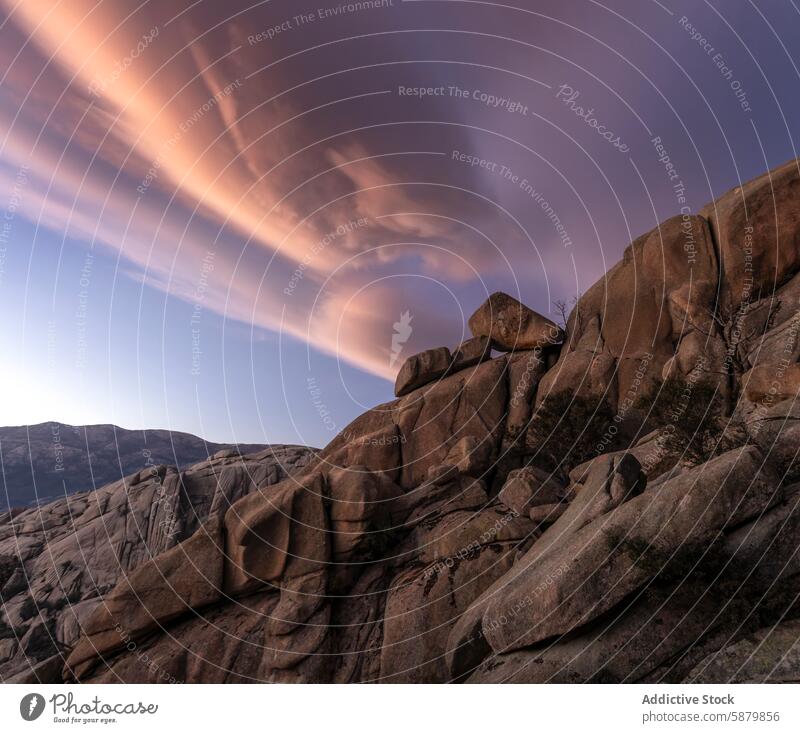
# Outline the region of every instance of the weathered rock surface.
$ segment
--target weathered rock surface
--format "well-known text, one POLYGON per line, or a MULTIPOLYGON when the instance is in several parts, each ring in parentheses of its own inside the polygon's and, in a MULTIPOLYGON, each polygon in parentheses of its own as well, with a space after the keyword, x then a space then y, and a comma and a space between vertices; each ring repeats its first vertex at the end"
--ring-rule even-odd
POLYGON ((491 358, 491 340, 486 336, 476 336, 463 342, 453 351, 452 358, 452 370, 457 371, 480 363, 491 358))
POLYGON ((686 682, 712 684, 743 683, 764 683, 769 682, 800 683, 800 643, 800 620, 791 620, 758 630, 742 639, 720 649, 701 661, 688 675, 686 682))
POLYGON ((743 305, 756 300, 768 298, 780 286, 796 275, 800 266, 800 167, 795 159, 730 191, 701 210, 700 214, 706 218, 714 229, 720 252, 723 306, 730 314, 740 310, 743 305))
POLYGON ((473 671, 460 660, 474 666, 477 651, 472 640, 479 630, 483 652, 502 654, 567 634, 598 619, 659 574, 669 572, 671 563, 679 573, 692 568, 686 556, 702 559, 722 532, 747 520, 780 500, 775 477, 763 472, 759 453, 752 448, 727 454, 665 483, 655 494, 646 493, 630 498, 641 490, 636 459, 622 460, 604 468, 608 473, 605 479, 595 470, 570 507, 521 560, 510 576, 491 589, 460 620, 448 643, 452 675, 457 677, 473 671))
POLYGON ((164 624, 189 612, 211 604, 220 599, 222 592, 224 564, 222 522, 220 517, 214 517, 190 538, 142 565, 124 579, 95 609, 83 627, 83 635, 65 662, 74 676, 81 677, 103 657, 139 640, 149 632, 162 628, 164 624))
POLYGON ((547 345, 560 343, 563 337, 561 329, 549 319, 537 313, 505 293, 498 292, 491 295, 473 314, 469 320, 469 327, 474 337, 484 336, 490 339, 494 348, 503 351, 524 350, 542 348, 547 345))
POLYGON ((788 399, 796 399, 800 393, 800 364, 794 363, 780 363, 776 365, 761 364, 751 369, 743 375, 744 395, 747 400, 753 403, 778 402, 788 399))
MULTIPOLYGON (((569 318, 566 341, 558 363, 542 378, 536 398, 539 404, 550 391, 556 392, 567 388, 580 394, 605 395, 615 407, 623 400, 636 380, 637 371, 643 373, 639 393, 645 392, 661 377, 666 365, 673 360, 678 370, 685 375, 691 373, 701 356, 716 349, 722 338, 713 315, 719 275, 716 251, 708 223, 703 217, 677 217, 668 220, 652 231, 637 238, 625 252, 623 259, 583 295, 569 318)), ((700 361, 702 368, 711 371, 718 366, 700 361)))
POLYGON ((275 446, 244 458, 234 454, 212 459, 180 472, 168 466, 150 466, 125 479, 94 491, 78 493, 36 508, 0 515, 0 673, 3 679, 28 672, 33 666, 73 647, 103 598, 112 592, 122 578, 194 535, 204 522, 222 517, 231 504, 257 487, 273 484, 306 464, 313 455, 307 447, 275 446))
POLYGON ((445 347, 430 349, 407 358, 397 375, 395 385, 395 395, 399 397, 407 394, 418 388, 442 377, 450 368, 453 361, 450 351, 445 347))
POLYGON ((505 505, 522 515, 528 514, 535 506, 556 504, 566 498, 566 492, 564 487, 552 477, 550 473, 534 466, 528 466, 510 472, 499 494, 499 500, 505 505))

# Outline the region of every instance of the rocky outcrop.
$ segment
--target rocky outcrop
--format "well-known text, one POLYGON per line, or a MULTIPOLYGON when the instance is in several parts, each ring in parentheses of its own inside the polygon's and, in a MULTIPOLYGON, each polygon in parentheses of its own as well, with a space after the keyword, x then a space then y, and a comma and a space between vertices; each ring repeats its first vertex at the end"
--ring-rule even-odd
POLYGON ((79 676, 92 667, 95 660, 122 649, 172 620, 192 610, 207 606, 220 599, 222 592, 223 549, 222 520, 216 516, 188 540, 140 566, 123 580, 95 609, 82 628, 83 636, 67 657, 67 665, 79 676))
POLYGON ((362 414, 309 462, 277 482, 261 473, 266 456, 248 456, 252 471, 236 472, 234 459, 219 459, 189 472, 158 469, 159 480, 198 512, 178 511, 177 534, 165 531, 148 476, 94 493, 106 502, 96 515, 85 495, 71 533, 61 530, 70 505, 2 519, 7 541, 33 543, 21 554, 0 543, 0 592, 11 589, 0 653, 19 628, 24 633, 7 674, 26 674, 23 655, 34 649, 41 675, 62 674, 66 681, 305 682, 644 682, 796 680, 800 677, 791 641, 800 613, 800 486, 797 384, 800 277, 797 168, 789 165, 772 174, 786 188, 775 197, 781 227, 769 223, 765 178, 743 188, 751 209, 753 279, 739 277, 743 192, 727 194, 701 215, 673 218, 635 240, 620 263, 578 301, 563 333, 511 297, 495 293, 469 321, 475 338, 451 351, 443 347, 409 358, 398 376, 396 399, 362 414), (95 560, 90 577, 103 580, 91 593, 73 561, 77 549, 102 547, 95 520, 109 506, 149 528, 142 543, 129 528, 110 554, 115 566, 95 560), (30 598, 57 620, 62 664, 54 664, 30 598), (23 594, 26 574, 35 580, 30 597, 23 594))
POLYGON ((639 371, 644 373, 636 392, 650 390, 670 368, 687 377, 696 367, 718 377, 725 375, 722 364, 726 345, 714 315, 719 276, 716 250, 708 222, 700 216, 678 217, 668 220, 652 231, 637 238, 624 253, 623 259, 583 295, 569 318, 566 343, 558 362, 543 378, 537 397, 539 403, 550 393, 566 389, 584 395, 604 395, 616 408, 630 391, 639 371), (702 361, 708 353, 712 355, 708 362, 702 361))
POLYGON ((198 537, 189 547, 198 556, 196 566, 207 573, 206 554, 198 540, 207 532, 208 522, 218 522, 231 505, 257 487, 275 484, 307 463, 313 453, 305 447, 275 446, 242 458, 232 450, 183 471, 164 465, 154 465, 96 491, 77 493, 41 507, 0 515, 0 673, 3 679, 26 673, 52 657, 59 658, 57 675, 60 679, 64 656, 75 646, 83 632, 95 638, 111 626, 107 613, 120 620, 120 632, 135 634, 155 619, 164 620, 163 614, 172 615, 170 600, 178 602, 177 610, 186 611, 179 592, 169 589, 182 582, 193 584, 191 567, 177 565, 160 590, 154 583, 167 565, 181 559, 180 543, 198 537), (128 606, 132 592, 126 582, 133 580, 146 590, 141 607, 128 606), (108 606, 100 604, 104 596, 108 606))

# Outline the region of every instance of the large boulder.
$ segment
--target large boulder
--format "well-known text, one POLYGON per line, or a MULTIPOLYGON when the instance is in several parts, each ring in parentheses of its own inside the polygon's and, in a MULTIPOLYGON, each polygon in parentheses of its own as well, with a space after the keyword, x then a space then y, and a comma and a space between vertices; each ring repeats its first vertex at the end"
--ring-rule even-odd
MULTIPOLYGON (((533 545, 508 574, 495 583, 462 615, 450 635, 447 654, 449 668, 454 678, 467 674, 492 652, 486 633, 486 619, 494 617, 494 608, 505 606, 510 590, 522 589, 526 599, 522 608, 516 608, 517 600, 509 602, 515 609, 512 617, 516 619, 522 609, 538 602, 539 594, 565 572, 568 564, 557 554, 576 533, 596 519, 642 491, 646 482, 638 462, 629 455, 602 456, 580 477, 581 483, 573 483, 567 492, 575 497, 566 509, 533 545), (549 569, 544 584, 530 584, 530 574, 544 562, 544 558, 556 558, 558 567, 549 569)), ((524 623, 524 619, 519 618, 517 623, 524 623)))
POLYGON ((705 578, 702 583, 688 580, 665 585, 651 584, 620 604, 618 608, 593 626, 552 643, 490 656, 467 678, 470 683, 550 683, 565 684, 588 683, 639 683, 661 666, 682 661, 680 657, 720 626, 735 627, 746 613, 747 605, 736 598, 730 601, 724 614, 719 614, 719 595, 724 589, 705 578))
MULTIPOLYGON (((566 339, 558 362, 541 380, 536 397, 538 405, 550 394, 566 390, 582 395, 605 396, 616 409, 620 403, 646 393, 662 378, 665 366, 675 356, 681 342, 685 342, 684 355, 676 365, 685 376, 696 366, 692 359, 706 354, 719 339, 714 310, 718 281, 717 257, 707 220, 699 216, 677 217, 667 220, 652 231, 637 238, 626 250, 622 260, 580 298, 568 321, 566 339), (702 343, 711 343, 702 354, 698 353, 696 332, 702 336, 702 343)), ((701 363, 711 376, 726 372, 721 363, 725 354, 715 352, 716 356, 701 363)))
POLYGON ((389 591, 386 604, 380 674, 380 681, 398 683, 425 683, 438 682, 447 678, 447 670, 443 653, 450 630, 457 619, 486 588, 510 569, 514 556, 512 546, 494 540, 494 549, 477 543, 478 535, 466 558, 443 558, 420 570, 398 576, 389 591))
POLYGON ((445 347, 439 347, 416 354, 406 359, 397 375, 395 385, 395 395, 401 397, 428 383, 438 379, 444 375, 450 368, 453 360, 450 351, 445 347))
POLYGON ((363 466, 353 466, 348 468, 333 468, 328 474, 329 513, 330 518, 333 558, 335 562, 345 564, 369 558, 386 542, 385 532, 394 528, 401 519, 400 499, 404 493, 396 485, 384 476, 371 472, 363 466))
POLYGON ((403 459, 400 484, 407 488, 418 486, 425 481, 429 467, 443 463, 454 444, 464 438, 473 437, 479 445, 488 448, 491 458, 497 449, 502 434, 508 386, 506 375, 506 363, 504 359, 494 359, 456 373, 434 385, 430 385, 408 395, 398 403, 395 417, 402 439, 403 459))
POLYGON ((372 471, 384 473, 405 490, 415 489, 427 481, 429 469, 443 464, 454 444, 466 437, 475 438, 478 446, 485 446, 493 460, 502 438, 505 421, 508 390, 507 359, 501 356, 446 376, 437 382, 425 385, 399 399, 377 406, 350 423, 319 455, 320 465, 327 467, 365 465, 372 471))
POLYGON ((384 473, 405 490, 415 489, 426 481, 429 469, 443 464, 454 445, 464 438, 474 438, 482 456, 493 458, 499 446, 504 426, 508 388, 505 357, 490 360, 449 375, 437 382, 422 387, 401 398, 374 408, 352 422, 320 453, 320 464, 327 467, 365 465, 372 471, 384 473))
POLYGON ((793 160, 728 192, 702 209, 700 213, 708 219, 715 233, 720 253, 722 303, 728 314, 735 314, 755 300, 768 297, 800 269, 800 166, 797 160, 793 160))
POLYGON ((328 518, 323 505, 325 488, 324 476, 319 472, 313 472, 301 477, 287 479, 265 493, 258 492, 248 495, 230 507, 225 517, 226 553, 225 583, 227 592, 234 594, 279 588, 287 581, 317 572, 324 572, 330 553, 328 518))
MULTIPOLYGON (((800 583, 800 559, 796 550, 800 529, 797 501, 800 485, 785 490, 781 501, 742 524, 724 530, 710 546, 697 554, 679 553, 669 568, 615 607, 611 613, 566 638, 550 643, 489 656, 469 678, 470 682, 578 683, 583 682, 717 682, 738 681, 767 681, 769 669, 774 671, 773 681, 791 679, 794 662, 783 657, 789 635, 777 634, 773 646, 767 637, 761 647, 754 643, 750 634, 770 618, 778 625, 794 608, 800 583), (750 651, 754 653, 754 667, 743 663, 750 651)), ((641 562, 651 562, 644 551, 641 562)))
POLYGON ((775 476, 765 469, 758 449, 751 447, 731 452, 664 483, 657 492, 639 493, 642 477, 636 475, 639 463, 631 458, 609 466, 598 465, 608 474, 604 481, 600 472, 590 476, 568 510, 534 545, 510 573, 495 584, 461 617, 448 641, 448 660, 453 678, 469 673, 490 652, 505 653, 574 631, 596 619, 661 572, 687 561, 687 554, 701 556, 723 529, 741 524, 780 500, 775 476))
POLYGON ((532 310, 507 294, 500 292, 495 292, 471 316, 468 323, 472 334, 477 337, 483 336, 490 338, 494 348, 503 351, 510 351, 542 348, 549 344, 556 344, 562 342, 563 334, 560 328, 550 320, 532 310))

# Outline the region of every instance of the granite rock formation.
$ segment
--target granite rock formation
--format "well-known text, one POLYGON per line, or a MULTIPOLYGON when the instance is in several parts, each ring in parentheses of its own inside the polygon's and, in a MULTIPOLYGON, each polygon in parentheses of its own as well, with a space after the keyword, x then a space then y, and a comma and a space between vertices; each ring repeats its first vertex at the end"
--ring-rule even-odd
MULTIPOLYGON (((698 214, 669 220, 632 243, 622 261, 580 299, 563 334, 509 296, 494 295, 470 319, 474 337, 487 340, 501 353, 492 359, 485 341, 413 356, 399 371, 397 399, 362 414, 322 451, 277 484, 260 472, 265 456, 249 456, 253 474, 228 464, 198 468, 220 487, 203 494, 202 511, 178 512, 184 524, 169 540, 153 511, 131 511, 137 493, 120 485, 81 498, 81 529, 63 535, 69 550, 41 534, 61 531, 70 504, 3 519, 4 650, 16 629, 25 628, 21 651, 40 649, 43 623, 35 608, 56 609, 58 650, 34 669, 11 668, 28 679, 103 682, 681 682, 798 680, 798 619, 800 619, 800 166, 794 161, 722 197, 698 214), (102 525, 94 497, 123 518, 111 562, 96 559, 102 525), (13 543, 38 542, 22 567, 13 543), (75 568, 76 552, 98 565, 75 568), (140 515, 148 542, 135 542, 140 515)), ((152 506, 151 479, 130 481, 152 506)), ((177 472, 163 469, 162 482, 181 483, 177 472)))

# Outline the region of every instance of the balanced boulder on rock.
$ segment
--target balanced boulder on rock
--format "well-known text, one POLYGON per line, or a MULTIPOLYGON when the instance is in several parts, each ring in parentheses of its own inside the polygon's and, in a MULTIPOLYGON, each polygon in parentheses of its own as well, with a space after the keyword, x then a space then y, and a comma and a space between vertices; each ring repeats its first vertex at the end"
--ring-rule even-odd
POLYGON ((454 373, 479 364, 491 358, 491 342, 488 337, 479 336, 463 341, 452 353, 445 347, 433 348, 411 356, 406 360, 397 375, 395 385, 395 396, 401 397, 448 374, 454 373))
POLYGON ((439 378, 445 374, 451 366, 452 358, 450 351, 445 347, 438 347, 421 352, 410 357, 406 360, 397 375, 395 385, 395 395, 399 397, 407 394, 422 386, 439 378))
POLYGON ((563 339, 563 331, 552 321, 537 313, 505 293, 495 292, 473 313, 469 320, 469 327, 474 336, 485 336, 490 338, 495 349, 503 351, 510 351, 542 348, 549 344, 559 344, 563 339))
POLYGON ((453 371, 458 371, 469 367, 474 366, 491 357, 491 340, 486 336, 476 336, 462 342, 453 352, 453 360, 452 367, 453 371))

